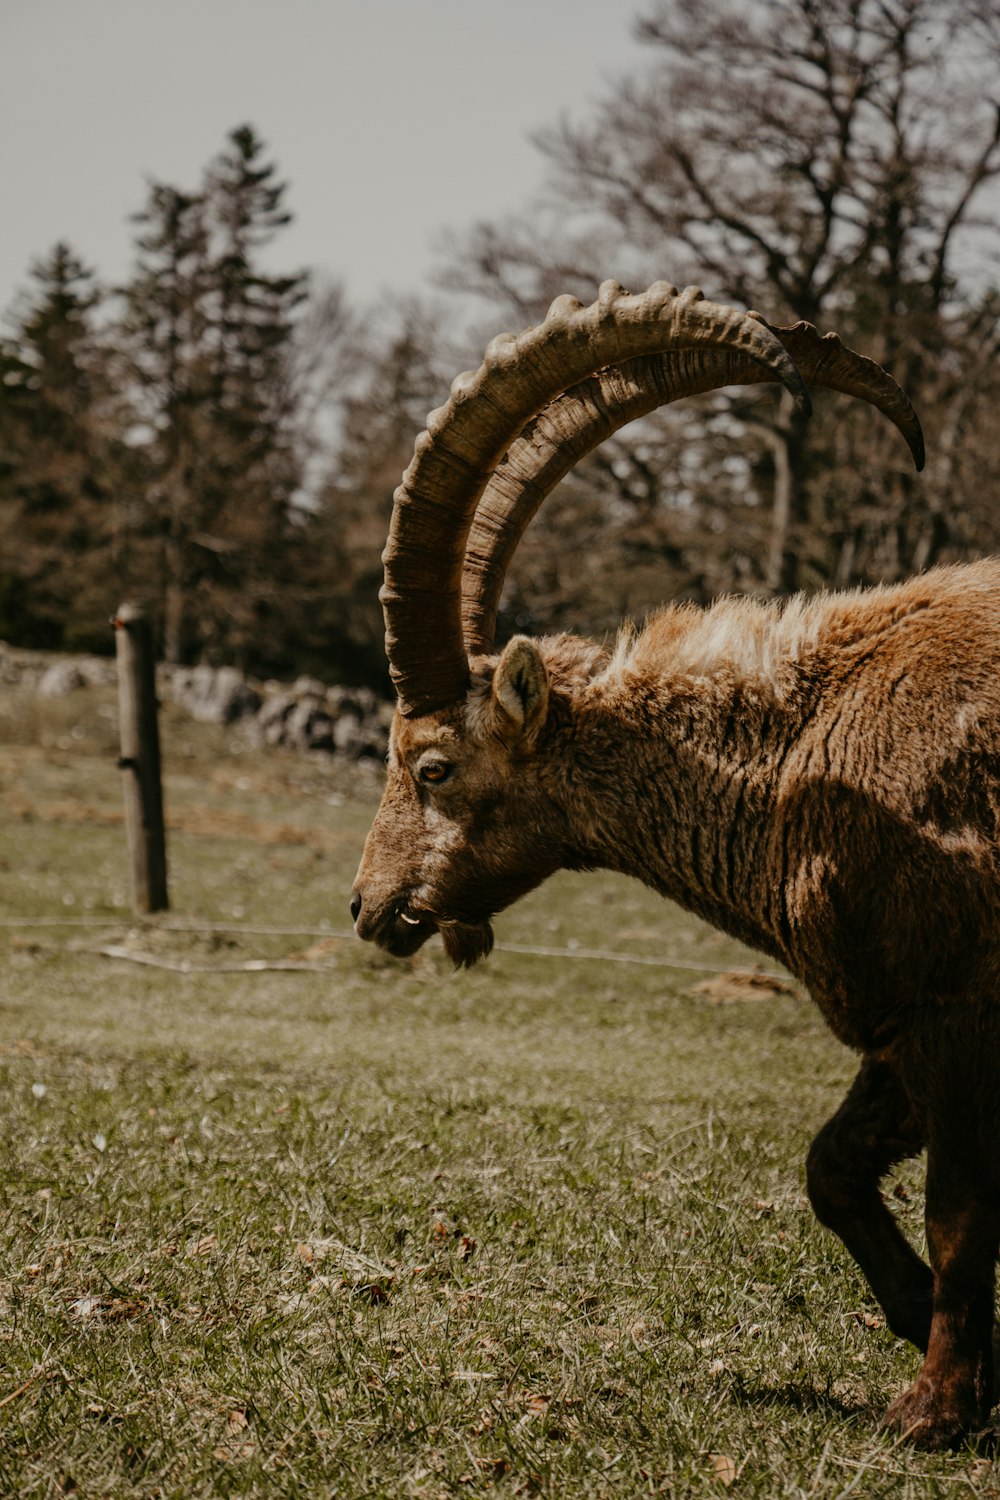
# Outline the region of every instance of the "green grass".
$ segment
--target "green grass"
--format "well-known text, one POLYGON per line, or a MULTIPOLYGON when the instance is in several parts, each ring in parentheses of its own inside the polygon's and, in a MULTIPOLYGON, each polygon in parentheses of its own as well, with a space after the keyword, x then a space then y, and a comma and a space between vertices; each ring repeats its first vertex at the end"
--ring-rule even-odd
MULTIPOLYGON (((5 977, 0 1008, 4 1190, 0 1215, 0 1493, 28 1496, 687 1496, 915 1496, 1000 1493, 988 1446, 922 1457, 877 1432, 879 1414, 915 1370, 916 1356, 886 1333, 865 1286, 840 1247, 811 1220, 801 1166, 810 1135, 840 1099, 854 1068, 806 1002, 789 994, 720 1006, 691 991, 702 972, 498 951, 482 968, 456 976, 433 948, 397 964, 344 936, 347 893, 378 791, 377 778, 270 751, 164 714, 173 912, 143 924, 128 914, 112 702, 98 691, 43 705, 9 689, 0 706, 0 931, 5 977), (324 971, 220 972, 218 966, 305 953, 324 971), (111 943, 194 967, 186 975, 100 956, 111 943), (329 929, 323 938, 247 928, 329 929), (232 931, 174 931, 198 923, 232 931)), ((710 966, 748 963, 747 954, 631 883, 595 875, 559 878, 498 921, 501 944, 607 949, 710 966)), ((919 1170, 900 1179, 898 1211, 920 1239, 919 1170)))

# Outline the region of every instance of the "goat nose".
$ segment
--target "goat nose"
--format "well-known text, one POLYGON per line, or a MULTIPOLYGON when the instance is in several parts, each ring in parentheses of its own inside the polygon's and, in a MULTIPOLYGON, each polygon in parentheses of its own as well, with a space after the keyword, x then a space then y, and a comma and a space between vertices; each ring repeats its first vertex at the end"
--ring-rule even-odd
POLYGON ((356 924, 361 911, 363 902, 361 894, 358 891, 352 894, 350 906, 352 919, 356 924))

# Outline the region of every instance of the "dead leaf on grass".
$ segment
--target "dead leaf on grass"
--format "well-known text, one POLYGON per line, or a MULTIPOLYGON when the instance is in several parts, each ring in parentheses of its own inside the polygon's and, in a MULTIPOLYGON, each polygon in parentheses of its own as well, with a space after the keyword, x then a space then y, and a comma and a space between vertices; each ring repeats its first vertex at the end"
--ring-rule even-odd
POLYGON ((118 1297, 86 1295, 69 1304, 72 1316, 82 1320, 96 1319, 103 1323, 124 1321, 145 1315, 149 1310, 146 1304, 139 1301, 118 1297))
POLYGON ((525 1403, 526 1411, 529 1415, 535 1416, 544 1414, 548 1410, 549 1404, 549 1399, 544 1395, 540 1393, 535 1393, 528 1396, 525 1403))
POLYGON ((798 992, 793 984, 774 974, 755 968, 751 970, 734 970, 699 982, 686 990, 689 995, 706 1000, 711 1005, 743 1003, 769 999, 778 996, 796 996, 798 992))
MULTIPOLYGON (((345 1283, 356 1286, 365 1283, 395 1280, 397 1272, 396 1266, 365 1254, 335 1238, 326 1238, 297 1243, 295 1247, 296 1258, 303 1264, 326 1263, 327 1271, 338 1269, 345 1283)), ((283 1226, 279 1226, 278 1232, 283 1232, 283 1226)))
POLYGON ((474 1484, 480 1475, 488 1475, 494 1480, 499 1481, 509 1472, 510 1464, 508 1459, 477 1456, 474 1461, 477 1473, 464 1473, 458 1477, 458 1484, 474 1484))
POLYGON ((739 1476, 740 1470, 732 1457, 722 1454, 709 1454, 709 1459, 715 1479, 726 1487, 732 1486, 739 1476))
POLYGON ((380 1304, 387 1301, 395 1288, 396 1282, 396 1277, 391 1275, 369 1281, 353 1283, 350 1287, 351 1291, 374 1305, 380 1304))
POLYGON ((250 1458, 255 1454, 257 1445, 252 1442, 244 1442, 240 1443, 224 1443, 213 1450, 213 1456, 223 1462, 237 1462, 250 1458))
POLYGON ((287 955, 288 961, 301 962, 331 961, 335 959, 339 952, 343 949, 345 940, 337 937, 323 938, 301 950, 287 955))
POLYGON ((245 1437, 249 1424, 245 1409, 233 1409, 228 1412, 226 1423, 227 1429, 227 1439, 214 1450, 214 1456, 224 1462, 234 1462, 251 1457, 256 1451, 256 1443, 245 1437))

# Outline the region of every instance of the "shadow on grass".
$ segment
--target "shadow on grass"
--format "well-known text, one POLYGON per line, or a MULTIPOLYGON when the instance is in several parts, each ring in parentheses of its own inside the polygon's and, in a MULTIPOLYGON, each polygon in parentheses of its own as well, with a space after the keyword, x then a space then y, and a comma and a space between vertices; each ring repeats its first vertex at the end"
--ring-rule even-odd
MULTIPOLYGON (((779 1386, 749 1385, 742 1379, 737 1379, 733 1394, 734 1402, 753 1408, 779 1408, 798 1413, 817 1413, 843 1420, 855 1420, 870 1427, 872 1436, 881 1435, 895 1445, 899 1439, 895 1432, 888 1431, 882 1426, 884 1411, 867 1403, 844 1401, 830 1394, 787 1382, 779 1386)), ((995 1465, 1000 1457, 1000 1415, 995 1410, 991 1421, 983 1428, 956 1438, 951 1447, 952 1452, 964 1452, 978 1460, 988 1460, 995 1465)))
POLYGON ((749 1384, 740 1376, 734 1383, 733 1397, 736 1402, 751 1407, 780 1407, 791 1411, 821 1413, 842 1418, 866 1418, 876 1425, 881 1415, 870 1404, 857 1401, 845 1401, 829 1393, 788 1382, 779 1385, 749 1384))

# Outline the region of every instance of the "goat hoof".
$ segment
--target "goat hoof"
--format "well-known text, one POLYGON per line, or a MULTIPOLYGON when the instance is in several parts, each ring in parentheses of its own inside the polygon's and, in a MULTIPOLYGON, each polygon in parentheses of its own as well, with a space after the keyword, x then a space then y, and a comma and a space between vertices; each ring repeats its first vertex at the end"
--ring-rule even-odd
POLYGON ((883 1428, 895 1432, 918 1448, 933 1451, 956 1447, 968 1432, 980 1425, 980 1415, 973 1401, 966 1406, 952 1399, 932 1381, 920 1376, 889 1406, 882 1423, 883 1428))

